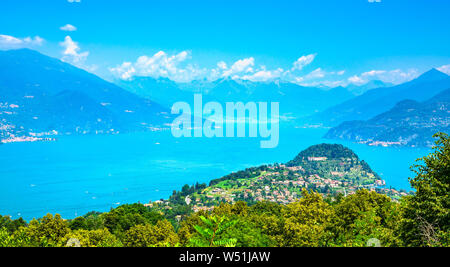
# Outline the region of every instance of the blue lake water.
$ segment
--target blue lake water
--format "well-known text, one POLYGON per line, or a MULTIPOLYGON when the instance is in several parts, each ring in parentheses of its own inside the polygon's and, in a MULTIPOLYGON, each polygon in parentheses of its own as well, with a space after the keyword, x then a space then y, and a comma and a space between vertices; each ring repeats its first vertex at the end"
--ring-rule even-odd
POLYGON ((173 190, 178 190, 185 184, 192 184, 196 182, 208 182, 212 179, 249 167, 278 162, 286 162, 294 157, 302 150, 312 145, 322 143, 341 143, 351 148, 387 181, 388 186, 410 190, 408 179, 412 174, 409 169, 415 159, 427 155, 431 150, 419 148, 382 148, 331 140, 325 140, 321 138, 325 133, 325 129, 281 129, 279 146, 274 149, 261 149, 257 138, 173 138, 169 132, 158 132, 111 135, 94 135, 61 137, 55 142, 19 143, 0 145, 0 214, 28 219, 41 217, 47 213, 58 213, 67 219, 82 215, 90 211, 106 211, 121 204, 138 202, 145 203, 170 196, 173 190))

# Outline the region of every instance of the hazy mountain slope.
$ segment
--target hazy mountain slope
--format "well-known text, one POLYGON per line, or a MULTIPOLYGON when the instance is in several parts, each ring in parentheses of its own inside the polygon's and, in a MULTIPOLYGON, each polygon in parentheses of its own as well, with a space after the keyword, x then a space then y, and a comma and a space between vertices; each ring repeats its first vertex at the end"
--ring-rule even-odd
POLYGON ((413 100, 405 100, 397 104, 394 108, 367 121, 353 121, 345 122, 338 126, 332 129, 326 134, 326 138, 337 138, 373 144, 389 145, 389 144, 413 146, 431 146, 433 143, 432 135, 440 131, 449 133, 450 127, 450 89, 447 89, 427 101, 419 103, 413 100))
POLYGON ((148 77, 138 77, 130 81, 120 80, 115 82, 123 88, 139 96, 156 102, 168 108, 169 108, 175 103, 179 101, 187 101, 192 102, 193 98, 193 94, 186 90, 181 90, 178 85, 174 82, 168 79, 162 78, 156 79, 148 77))
POLYGON ((450 88, 450 77, 447 75, 434 69, 432 69, 416 79, 406 83, 392 87, 374 89, 336 106, 330 108, 312 117, 311 120, 329 126, 335 126, 345 121, 358 120, 366 120, 371 118, 394 107, 396 103, 406 99, 418 101, 424 101, 444 90, 450 88))
POLYGON ((130 91, 147 98, 170 107, 176 102, 181 101, 193 104, 193 93, 201 93, 203 96, 203 102, 216 101, 221 103, 230 102, 280 102, 280 113, 293 118, 299 118, 307 116, 354 97, 354 95, 345 88, 325 89, 310 87, 304 87, 292 83, 280 82, 255 82, 227 79, 220 79, 212 82, 202 81, 194 81, 189 84, 177 84, 166 79, 156 79, 145 77, 137 77, 130 81, 118 81, 118 84, 130 91))
POLYGON ((357 95, 360 95, 370 90, 379 88, 390 87, 394 86, 394 85, 390 83, 386 83, 382 81, 378 80, 372 80, 365 84, 361 85, 357 85, 351 84, 346 87, 349 91, 357 95))
POLYGON ((160 125, 168 121, 162 113, 169 111, 156 103, 140 97, 85 71, 58 60, 27 49, 0 51, 0 117, 3 123, 14 128, 22 134, 51 131, 53 130, 64 133, 84 133, 97 131, 102 132, 139 130, 149 125, 160 125))

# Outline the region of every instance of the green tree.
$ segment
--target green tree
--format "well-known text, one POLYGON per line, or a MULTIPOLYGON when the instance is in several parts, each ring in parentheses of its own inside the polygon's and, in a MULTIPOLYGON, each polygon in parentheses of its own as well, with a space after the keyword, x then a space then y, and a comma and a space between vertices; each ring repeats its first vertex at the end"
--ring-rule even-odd
POLYGON ((410 179, 410 183, 416 191, 414 195, 406 198, 403 213, 402 230, 401 234, 406 246, 450 246, 450 144, 450 140, 448 135, 444 133, 438 133, 434 137, 438 138, 433 149, 435 150, 430 155, 418 160, 422 164, 416 164, 412 168, 415 172, 416 176, 410 179))
POLYGON ((185 217, 180 223, 180 226, 178 232, 178 236, 180 240, 180 245, 186 247, 190 245, 191 244, 190 240, 193 236, 197 234, 197 233, 194 227, 201 224, 203 222, 202 221, 199 216, 208 216, 208 212, 206 211, 200 211, 196 213, 193 213, 189 216, 185 217))
POLYGON ((124 233, 128 230, 134 226, 148 224, 156 224, 160 220, 165 219, 161 214, 150 209, 141 204, 132 204, 130 205, 123 205, 106 213, 102 215, 103 222, 105 227, 111 232, 119 236, 122 238, 124 233))
POLYGON ((237 223, 237 220, 227 220, 225 216, 218 216, 214 215, 207 218, 203 216, 199 216, 204 225, 198 225, 194 226, 194 227, 198 234, 190 239, 191 244, 196 247, 235 247, 237 242, 236 238, 225 238, 221 237, 222 233, 237 223))
POLYGON ((173 226, 167 220, 157 221, 156 225, 144 224, 146 225, 138 225, 131 228, 126 232, 124 241, 124 245, 130 247, 159 247, 176 246, 179 242, 178 237, 174 230, 173 226))
POLYGON ((279 204, 272 202, 265 201, 261 202, 258 202, 254 205, 250 207, 249 215, 245 218, 254 224, 254 228, 259 230, 263 236, 261 242, 266 242, 265 238, 267 238, 268 242, 267 246, 283 246, 283 241, 282 243, 283 238, 285 219, 283 215, 283 206, 279 204))
POLYGON ((54 217, 52 214, 48 214, 38 221, 34 219, 30 223, 28 227, 24 228, 25 234, 30 238, 33 245, 38 246, 56 246, 58 242, 70 232, 67 221, 63 220, 59 214, 56 214, 54 217))
POLYGON ((21 218, 14 220, 13 220, 8 216, 0 216, 0 229, 3 228, 4 228, 11 234, 18 230, 21 226, 22 227, 26 226, 26 221, 21 218))
POLYGON ((399 246, 400 242, 397 237, 397 233, 398 223, 400 219, 400 211, 399 204, 395 203, 388 196, 365 190, 359 190, 354 194, 341 199, 334 207, 335 213, 333 217, 332 222, 329 227, 329 235, 327 241, 327 246, 365 246, 370 238, 376 238, 380 240, 383 246, 399 246))
POLYGON ((3 227, 4 228, 0 228, 0 247, 14 247, 14 243, 13 238, 7 229, 3 227))
POLYGON ((330 205, 325 202, 320 194, 314 192, 310 193, 305 190, 303 190, 301 199, 297 202, 288 204, 283 211, 283 215, 285 218, 284 227, 281 240, 280 241, 282 246, 295 247, 315 247, 323 245, 321 241, 326 232, 326 227, 333 213, 333 210, 330 205))
POLYGON ((87 230, 89 229, 88 226, 87 220, 83 217, 77 217, 69 222, 69 225, 70 229, 75 230, 83 230, 81 229, 87 230))
POLYGON ((121 245, 117 238, 113 235, 106 229, 92 230, 77 230, 70 233, 65 236, 59 244, 61 246, 67 246, 69 240, 76 239, 79 243, 81 247, 120 247, 121 245))

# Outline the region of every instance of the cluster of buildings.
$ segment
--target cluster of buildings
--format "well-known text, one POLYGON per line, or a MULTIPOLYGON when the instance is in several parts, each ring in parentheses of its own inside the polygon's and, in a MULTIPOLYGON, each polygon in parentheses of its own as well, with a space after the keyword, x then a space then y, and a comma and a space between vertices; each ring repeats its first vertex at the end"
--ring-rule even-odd
POLYGON ((385 147, 396 146, 403 145, 405 144, 401 142, 385 141, 367 141, 363 142, 359 142, 365 144, 366 144, 370 146, 380 146, 385 147))
MULTIPOLYGON (((218 185, 208 189, 203 192, 204 198, 196 197, 192 201, 194 211, 209 210, 213 208, 211 204, 214 202, 224 202, 233 203, 238 200, 251 201, 269 201, 284 204, 288 204, 296 201, 300 196, 301 191, 305 188, 323 189, 328 192, 340 192, 345 195, 354 194, 358 189, 365 188, 374 190, 385 186, 385 181, 381 180, 375 180, 374 184, 364 185, 354 184, 349 180, 344 180, 345 173, 339 172, 331 172, 332 176, 336 177, 335 179, 322 177, 317 174, 306 176, 302 174, 303 170, 301 166, 292 167, 288 167, 284 165, 280 165, 276 167, 269 167, 269 171, 264 172, 260 176, 246 180, 245 186, 239 186, 240 182, 229 180, 229 186, 225 187, 218 185), (289 171, 293 172, 293 179, 292 175, 288 178, 289 171)), ((383 191, 391 195, 395 194, 402 195, 399 191, 395 192, 390 189, 383 189, 383 191)), ((315 158, 310 160, 320 160, 315 158)))

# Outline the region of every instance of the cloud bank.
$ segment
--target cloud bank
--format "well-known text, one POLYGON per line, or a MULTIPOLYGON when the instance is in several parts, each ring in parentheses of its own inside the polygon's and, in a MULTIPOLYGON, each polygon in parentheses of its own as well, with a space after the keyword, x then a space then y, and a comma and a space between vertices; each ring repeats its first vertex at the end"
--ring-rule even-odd
POLYGON ((68 32, 76 31, 77 29, 76 27, 70 24, 67 24, 65 25, 61 27, 60 26, 60 30, 65 31, 70 31, 68 32))
POLYGON ((193 80, 216 80, 222 78, 227 78, 254 81, 255 82, 264 82, 282 78, 286 78, 301 70, 313 62, 315 58, 314 54, 302 56, 293 63, 291 69, 286 71, 282 68, 278 68, 270 70, 264 65, 257 65, 254 57, 243 58, 229 64, 223 61, 219 61, 214 68, 201 68, 196 65, 187 62, 191 57, 190 51, 183 51, 177 54, 169 55, 165 51, 160 51, 152 56, 141 56, 134 62, 124 62, 120 65, 109 69, 112 73, 121 79, 130 79, 136 76, 144 76, 156 78, 165 77, 177 82, 189 82, 193 80))
MULTIPOLYGON (((138 76, 157 78, 163 77, 174 81, 183 83, 195 80, 207 80, 212 81, 223 78, 228 78, 236 80, 245 80, 255 82, 270 82, 276 80, 295 83, 304 86, 316 86, 327 87, 348 86, 349 84, 362 85, 367 83, 372 80, 379 80, 387 83, 398 84, 406 82, 415 78, 419 75, 419 71, 415 69, 403 70, 399 69, 389 70, 372 70, 344 78, 347 70, 328 71, 320 67, 316 67, 308 72, 305 72, 306 67, 310 67, 315 61, 317 54, 310 54, 301 56, 291 64, 290 68, 284 69, 280 67, 273 69, 269 69, 263 65, 258 65, 254 57, 243 58, 231 63, 220 61, 212 68, 201 68, 188 62, 192 58, 190 51, 183 51, 177 54, 170 55, 161 50, 152 56, 141 56, 134 62, 124 62, 120 65, 109 69, 115 76, 121 79, 128 80, 138 76)), ((441 67, 441 71, 450 72, 450 65, 441 67)))
POLYGON ((11 49, 28 48, 32 48, 37 46, 41 46, 44 42, 45 40, 39 36, 31 37, 20 38, 8 35, 4 35, 0 34, 0 49, 11 49))

